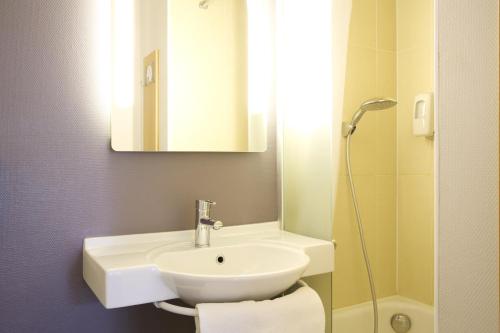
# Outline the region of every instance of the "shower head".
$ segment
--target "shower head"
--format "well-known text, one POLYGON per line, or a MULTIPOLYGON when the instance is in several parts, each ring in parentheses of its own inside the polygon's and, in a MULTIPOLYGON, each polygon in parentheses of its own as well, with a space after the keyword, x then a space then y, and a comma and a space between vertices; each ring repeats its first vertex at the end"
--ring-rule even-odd
POLYGON ((359 109, 361 110, 368 111, 375 111, 387 109, 392 107, 396 105, 397 101, 393 99, 389 98, 374 98, 376 99, 371 99, 366 101, 361 105, 359 109))
POLYGON ((378 111, 388 109, 397 105, 397 100, 390 98, 375 98, 363 102, 357 111, 354 115, 350 123, 344 125, 344 136, 352 135, 356 129, 357 125, 367 111, 378 111))

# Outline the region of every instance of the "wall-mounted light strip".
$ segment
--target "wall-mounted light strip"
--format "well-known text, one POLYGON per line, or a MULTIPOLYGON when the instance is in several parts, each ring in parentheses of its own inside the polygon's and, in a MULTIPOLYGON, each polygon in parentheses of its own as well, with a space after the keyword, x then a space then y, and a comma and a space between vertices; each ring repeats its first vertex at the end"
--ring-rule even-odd
POLYGON ((287 126, 300 131, 312 131, 323 126, 326 119, 331 119, 333 99, 333 56, 332 15, 333 9, 331 0, 316 0, 304 2, 303 0, 278 0, 279 13, 278 17, 279 37, 280 41, 278 46, 279 60, 279 81, 278 85, 280 98, 279 103, 286 114, 287 126))
POLYGON ((264 151, 267 146, 266 136, 268 111, 272 108, 274 77, 274 41, 273 34, 274 2, 267 0, 253 0, 246 2, 247 9, 248 39, 248 128, 248 149, 251 151, 264 151))
POLYGON ((134 0, 113 0, 113 25, 112 33, 113 39, 113 54, 112 58, 113 74, 113 101, 114 107, 123 108, 129 108, 133 107, 134 99, 134 43, 135 27, 134 23, 135 19, 135 4, 134 0))

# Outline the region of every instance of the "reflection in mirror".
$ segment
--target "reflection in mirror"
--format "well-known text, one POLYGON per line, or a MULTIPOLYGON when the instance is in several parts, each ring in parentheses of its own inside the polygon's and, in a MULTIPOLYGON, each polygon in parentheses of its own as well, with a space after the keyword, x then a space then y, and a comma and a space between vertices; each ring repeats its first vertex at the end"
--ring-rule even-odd
POLYGON ((113 67, 112 147, 117 151, 137 151, 262 152, 267 149, 267 114, 272 107, 274 47, 273 18, 274 0, 113 0, 113 67))

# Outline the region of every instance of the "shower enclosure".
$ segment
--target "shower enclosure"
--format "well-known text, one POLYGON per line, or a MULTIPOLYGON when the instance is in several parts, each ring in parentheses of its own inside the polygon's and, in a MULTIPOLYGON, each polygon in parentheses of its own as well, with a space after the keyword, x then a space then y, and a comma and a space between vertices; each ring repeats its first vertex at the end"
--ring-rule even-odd
POLYGON ((338 0, 308 3, 278 0, 277 12, 277 102, 282 182, 282 219, 285 229, 303 234, 336 241, 334 272, 311 283, 322 296, 327 311, 333 313, 332 328, 334 333, 362 333, 375 332, 370 286, 357 228, 355 209, 351 198, 342 123, 360 119, 354 114, 365 100, 387 96, 399 101, 397 106, 389 105, 385 112, 367 112, 357 126, 356 134, 351 138, 352 178, 358 195, 359 211, 365 231, 367 256, 371 262, 374 286, 379 306, 378 333, 406 332, 433 333, 434 276, 434 140, 432 135, 423 135, 414 129, 414 121, 425 112, 432 112, 432 108, 421 109, 417 106, 418 96, 428 96, 431 105, 434 86, 434 0, 338 0))

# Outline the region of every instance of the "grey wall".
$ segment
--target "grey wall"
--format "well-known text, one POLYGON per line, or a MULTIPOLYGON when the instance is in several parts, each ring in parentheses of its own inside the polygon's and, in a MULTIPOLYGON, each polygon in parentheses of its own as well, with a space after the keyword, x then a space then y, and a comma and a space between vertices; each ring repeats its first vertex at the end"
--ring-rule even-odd
POLYGON ((277 216, 277 185, 274 128, 270 132, 270 150, 263 154, 140 154, 112 152, 109 147, 109 116, 99 99, 97 71, 95 65, 98 54, 96 28, 99 6, 104 0, 0 0, 0 332, 189 332, 194 329, 191 320, 173 317, 148 305, 116 310, 105 310, 82 280, 81 243, 85 237, 188 229, 193 226, 195 198, 205 198, 219 201, 215 214, 228 225, 276 220, 277 216))

